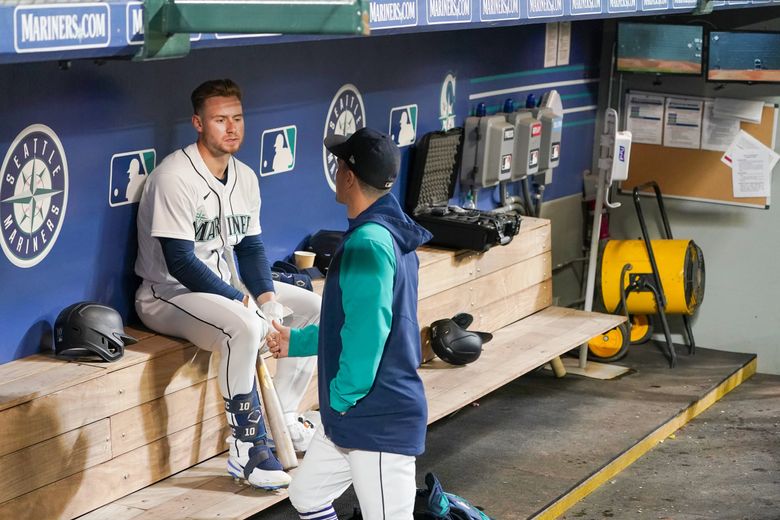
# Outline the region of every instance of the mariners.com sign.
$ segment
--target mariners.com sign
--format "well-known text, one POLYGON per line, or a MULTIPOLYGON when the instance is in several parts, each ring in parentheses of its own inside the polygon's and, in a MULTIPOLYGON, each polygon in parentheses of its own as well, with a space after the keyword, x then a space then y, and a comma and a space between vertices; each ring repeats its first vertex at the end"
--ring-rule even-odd
POLYGON ((34 6, 18 6, 14 12, 14 41, 16 52, 46 52, 50 51, 107 47, 110 42, 110 12, 108 4, 93 4, 34 6))

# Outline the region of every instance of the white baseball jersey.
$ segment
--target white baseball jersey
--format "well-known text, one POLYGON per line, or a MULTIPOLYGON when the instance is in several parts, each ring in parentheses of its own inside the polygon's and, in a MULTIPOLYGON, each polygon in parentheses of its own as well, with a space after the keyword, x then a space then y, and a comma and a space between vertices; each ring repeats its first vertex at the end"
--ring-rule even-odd
POLYGON ((154 170, 145 184, 138 211, 138 254, 135 265, 136 274, 154 286, 156 293, 165 298, 188 291, 168 271, 158 237, 194 241, 194 253, 205 265, 229 284, 231 275, 223 255, 226 245, 234 246, 246 236, 259 234, 262 230, 259 223, 260 197, 258 180, 251 168, 233 157, 229 160, 226 184, 215 178, 202 159, 196 144, 192 144, 167 156, 154 170))

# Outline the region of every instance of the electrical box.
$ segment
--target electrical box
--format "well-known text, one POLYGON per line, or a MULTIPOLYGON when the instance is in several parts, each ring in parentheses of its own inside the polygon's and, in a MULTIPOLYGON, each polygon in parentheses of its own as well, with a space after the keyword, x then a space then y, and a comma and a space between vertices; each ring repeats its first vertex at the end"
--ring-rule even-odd
POLYGON ((562 123, 563 117, 556 114, 552 109, 544 107, 536 110, 536 118, 542 123, 542 127, 539 170, 542 171, 558 167, 560 158, 562 129, 562 123))
POLYGON ((496 185, 500 182, 509 180, 512 174, 515 130, 513 125, 506 121, 504 115, 494 115, 479 117, 467 117, 464 126, 464 136, 460 175, 461 185, 468 187, 491 187, 496 185))
POLYGON ((514 126, 515 134, 514 159, 514 165, 512 170, 511 181, 523 180, 526 176, 535 174, 539 172, 542 123, 536 120, 530 110, 522 110, 506 114, 507 121, 514 126))
POLYGON ((612 154, 612 163, 611 168, 608 172, 608 177, 607 182, 610 183, 617 181, 624 181, 628 179, 628 168, 630 160, 630 155, 632 139, 632 135, 630 131, 617 131, 614 141, 614 148, 612 154))

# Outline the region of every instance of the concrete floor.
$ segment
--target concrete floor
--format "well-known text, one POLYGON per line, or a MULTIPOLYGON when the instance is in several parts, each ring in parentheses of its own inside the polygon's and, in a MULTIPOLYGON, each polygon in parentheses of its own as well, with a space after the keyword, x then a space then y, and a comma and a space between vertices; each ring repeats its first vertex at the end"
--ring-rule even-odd
MULTIPOLYGON (((418 484, 429 470, 437 474, 446 490, 460 495, 484 509, 492 518, 504 520, 530 518, 690 405, 751 359, 749 355, 701 349, 692 357, 679 347, 679 365, 671 370, 658 349, 651 344, 634 347, 621 363, 634 369, 619 379, 604 381, 570 375, 558 380, 543 369, 522 377, 429 427, 426 453, 418 459, 418 484)), ((780 519, 780 433, 780 377, 760 375, 736 389, 695 420, 561 516, 567 519, 637 518, 670 519, 780 519)), ((297 518, 288 501, 259 514, 255 518, 267 520, 297 518)), ((346 520, 357 503, 351 489, 335 504, 341 518, 346 520)))
POLYGON ((695 520, 708 519, 780 519, 780 376, 757 374, 736 389, 680 430, 673 439, 668 439, 613 479, 573 507, 560 518, 581 520, 611 518, 695 520))

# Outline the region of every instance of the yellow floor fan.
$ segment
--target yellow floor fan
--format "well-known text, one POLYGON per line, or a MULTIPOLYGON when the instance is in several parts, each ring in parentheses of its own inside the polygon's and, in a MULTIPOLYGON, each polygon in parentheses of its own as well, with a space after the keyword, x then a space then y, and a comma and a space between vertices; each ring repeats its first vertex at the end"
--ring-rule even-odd
POLYGON ((606 240, 600 248, 596 283, 605 312, 626 314, 628 322, 588 341, 588 358, 599 361, 615 361, 625 356, 631 343, 642 343, 653 335, 653 316, 660 322, 666 340, 662 350, 672 368, 676 363, 676 353, 672 342, 667 317, 670 313, 682 315, 690 355, 695 351, 695 342, 689 320, 703 300, 705 276, 704 260, 701 249, 691 240, 673 240, 660 189, 654 181, 633 188, 633 198, 642 233, 642 240, 606 240), (641 207, 639 193, 649 188, 654 190, 664 227, 665 239, 650 240, 641 207))

